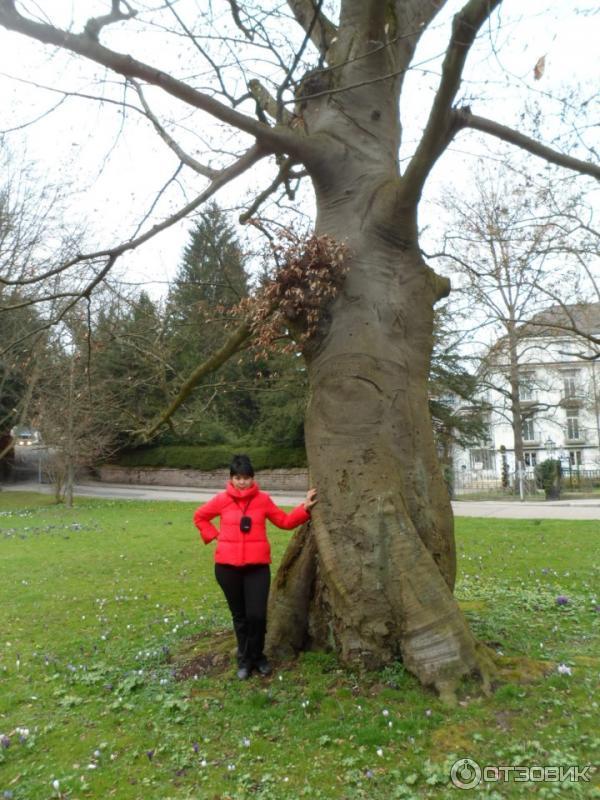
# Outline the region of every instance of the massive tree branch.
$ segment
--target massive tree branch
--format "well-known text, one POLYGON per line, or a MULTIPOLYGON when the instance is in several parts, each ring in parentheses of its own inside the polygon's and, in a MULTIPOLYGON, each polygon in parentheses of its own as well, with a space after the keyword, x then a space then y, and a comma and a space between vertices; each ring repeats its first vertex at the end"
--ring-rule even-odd
POLYGON ((149 429, 142 434, 145 438, 149 439, 157 432, 160 427, 168 422, 175 412, 190 395, 193 390, 203 378, 214 372, 236 353, 241 349, 244 344, 253 334, 253 329, 251 321, 245 320, 231 335, 222 347, 202 363, 195 368, 183 384, 178 393, 164 413, 160 417, 149 429))
POLYGON ((429 0, 429 2, 422 2, 422 0, 395 0, 394 15, 388 23, 388 35, 395 38, 388 42, 388 46, 394 46, 397 66, 408 66, 413 56, 419 40, 434 18, 446 3, 448 0, 429 0), (403 34, 397 37, 396 32, 403 34))
POLYGON ((275 120, 279 116, 281 122, 285 125, 291 125, 295 117, 288 111, 280 107, 278 100, 273 97, 260 81, 256 79, 253 79, 248 82, 248 87, 258 106, 267 114, 275 120))
POLYGON ((426 179, 437 160, 451 140, 455 132, 452 105, 459 88, 466 58, 479 30, 485 21, 502 0, 469 0, 462 10, 454 17, 451 36, 442 67, 442 74, 440 82, 422 138, 410 162, 402 180, 404 198, 415 201, 419 198, 426 179))
POLYGON ((566 155, 508 127, 489 119, 472 114, 468 108, 454 110, 453 116, 456 121, 458 129, 467 128, 472 128, 496 137, 502 140, 515 145, 549 162, 595 178, 600 180, 600 166, 596 164, 566 155))
POLYGON ((289 129, 269 126, 243 114, 164 72, 129 55, 122 54, 105 47, 85 34, 74 34, 48 24, 40 23, 22 16, 15 8, 14 0, 0 0, 0 24, 7 28, 35 39, 43 43, 54 45, 82 56, 128 78, 137 78, 149 84, 157 86, 172 96, 191 106, 204 111, 219 120, 255 137, 262 147, 272 152, 298 154, 302 150, 303 138, 289 129))
POLYGON ((287 0, 289 6, 293 13, 296 20, 303 28, 315 46, 324 58, 325 57, 333 41, 337 35, 337 28, 317 7, 313 0, 287 0))

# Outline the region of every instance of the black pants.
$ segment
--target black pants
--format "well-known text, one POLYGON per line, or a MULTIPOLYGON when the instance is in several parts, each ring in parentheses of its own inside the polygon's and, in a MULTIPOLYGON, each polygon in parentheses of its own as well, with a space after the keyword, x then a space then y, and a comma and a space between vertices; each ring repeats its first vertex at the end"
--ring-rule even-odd
POLYGON ((265 657, 263 652, 266 629, 267 603, 270 583, 270 569, 268 564, 255 564, 243 566, 235 566, 215 563, 215 576, 225 595, 231 613, 238 646, 238 666, 251 667, 265 657))

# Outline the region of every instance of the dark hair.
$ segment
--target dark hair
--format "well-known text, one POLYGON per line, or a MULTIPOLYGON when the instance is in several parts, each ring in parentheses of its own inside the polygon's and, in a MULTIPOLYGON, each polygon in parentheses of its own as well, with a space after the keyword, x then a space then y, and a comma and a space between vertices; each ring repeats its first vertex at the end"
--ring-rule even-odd
POLYGON ((230 464, 230 476, 239 475, 249 477, 254 477, 254 470, 249 457, 243 453, 238 455, 234 455, 230 464))

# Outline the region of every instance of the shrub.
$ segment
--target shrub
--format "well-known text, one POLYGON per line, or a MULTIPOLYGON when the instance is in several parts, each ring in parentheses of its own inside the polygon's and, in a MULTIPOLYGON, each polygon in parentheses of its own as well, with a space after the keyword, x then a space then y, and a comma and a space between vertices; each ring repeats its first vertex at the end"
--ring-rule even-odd
POLYGON ((560 461, 555 459, 546 459, 536 466, 535 470, 536 480, 538 484, 544 491, 547 500, 555 499, 559 499, 562 486, 562 469, 560 461))
POLYGON ((305 449, 301 448, 261 447, 233 446, 235 445, 205 447, 190 445, 161 445, 138 448, 121 453, 113 462, 121 466, 132 467, 157 467, 187 469, 196 469, 206 471, 228 468, 233 455, 240 452, 246 453, 250 458, 256 470, 292 468, 302 468, 307 465, 305 449))

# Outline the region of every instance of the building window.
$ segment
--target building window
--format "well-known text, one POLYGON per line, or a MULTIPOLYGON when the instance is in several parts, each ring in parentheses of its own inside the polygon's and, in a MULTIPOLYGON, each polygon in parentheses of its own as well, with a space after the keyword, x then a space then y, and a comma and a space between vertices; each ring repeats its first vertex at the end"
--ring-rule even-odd
POLYGON ((492 432, 492 426, 489 417, 488 417, 482 421, 482 435, 481 442, 486 445, 488 450, 491 449, 493 453, 494 443, 492 432))
POLYGON ((531 371, 526 373, 522 373, 519 378, 519 397, 522 402, 531 402, 535 400, 534 383, 535 374, 531 371))
POLYGON ((582 452, 579 450, 573 450, 569 452, 569 462, 571 466, 576 466, 578 467, 582 465, 582 452))
POLYGON ((580 439, 579 414, 579 409, 575 408, 568 408, 566 411, 567 435, 567 439, 571 441, 576 441, 580 439))
POLYGON ((472 449, 470 452, 471 469, 476 470, 484 470, 495 471, 495 450, 480 448, 478 449, 472 449))
POLYGON ((530 452, 524 452, 524 461, 526 466, 531 467, 535 467, 537 463, 537 456, 536 452, 530 452))
POLYGON ((531 442, 536 440, 535 433, 534 417, 528 417, 522 421, 522 436, 524 441, 531 442))
POLYGON ((562 372, 563 386, 563 394, 564 398, 573 398, 577 396, 578 392, 578 380, 579 370, 568 370, 562 372))

